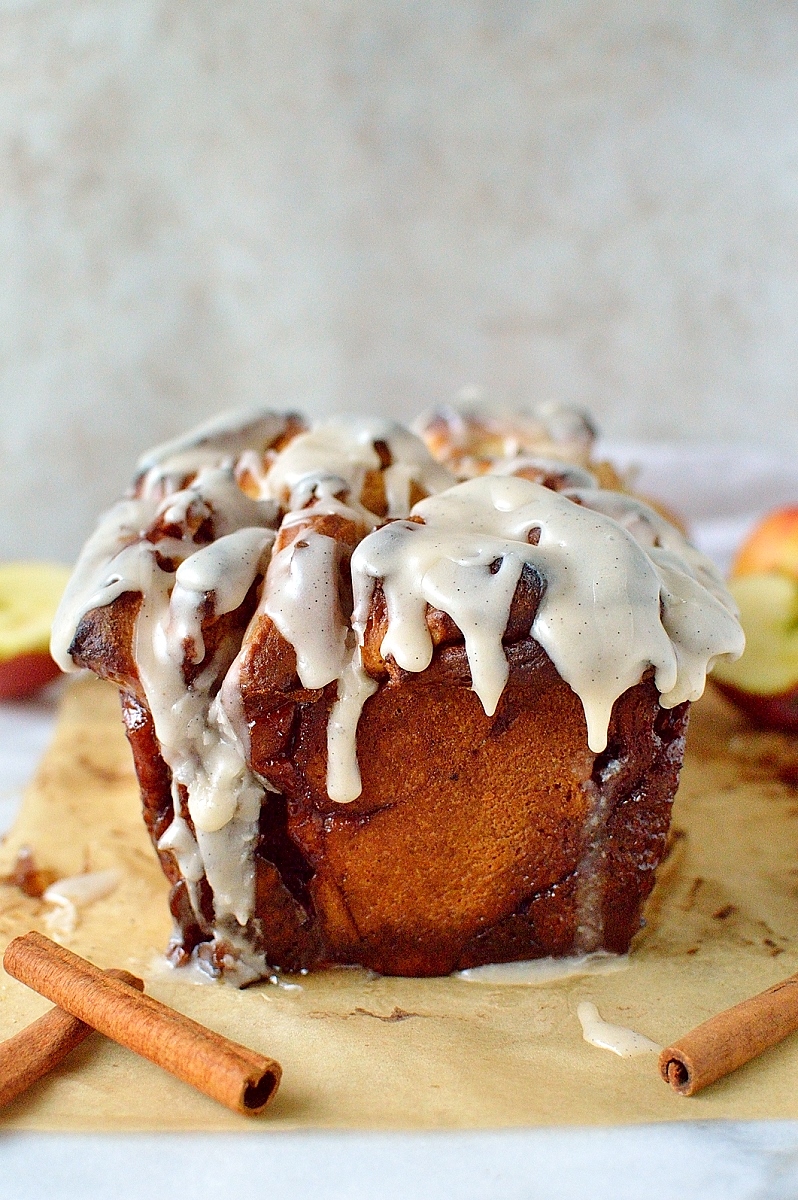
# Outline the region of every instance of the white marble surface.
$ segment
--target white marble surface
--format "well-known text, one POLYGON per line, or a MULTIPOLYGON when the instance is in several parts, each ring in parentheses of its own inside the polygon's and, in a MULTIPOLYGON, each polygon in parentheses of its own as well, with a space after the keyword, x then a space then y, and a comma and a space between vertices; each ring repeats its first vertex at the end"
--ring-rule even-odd
MULTIPOLYGON (((183 1195, 199 1200, 267 1194, 337 1200, 487 1200, 642 1200, 793 1200, 798 1193, 798 1122, 706 1122, 605 1129, 541 1129, 471 1133, 388 1134, 324 1133, 217 1135, 103 1136, 0 1134, 0 1200, 83 1200, 87 1196, 112 1200, 170 1200, 183 1195)), ((798 464, 778 455, 713 447, 697 448, 689 453, 676 446, 615 445, 607 448, 617 464, 638 467, 638 486, 674 506, 691 520, 697 541, 724 565, 739 534, 764 509, 798 498, 798 464)), ((32 772, 53 725, 56 688, 33 702, 0 707, 0 833, 13 805, 9 802, 32 772)))
POLYGON ((204 1136, 74 1137, 0 1135, 0 1197, 7 1200, 173 1200, 177 1195, 199 1200, 239 1197, 290 1196, 302 1200, 522 1200, 793 1200, 798 1192, 798 1123, 723 1123, 639 1127, 635 1129, 538 1130, 472 1134, 374 1135, 341 1134, 215 1135, 211 1143, 204 1136))
POLYGON ((404 414, 476 383, 506 401, 555 398, 591 407, 608 436, 736 441, 798 447, 798 352, 798 20, 786 0, 571 0, 554 4, 520 0, 325 0, 232 0, 187 4, 182 0, 0 0, 0 525, 0 557, 74 555, 97 511, 120 492, 138 451, 222 407, 259 402, 404 414))

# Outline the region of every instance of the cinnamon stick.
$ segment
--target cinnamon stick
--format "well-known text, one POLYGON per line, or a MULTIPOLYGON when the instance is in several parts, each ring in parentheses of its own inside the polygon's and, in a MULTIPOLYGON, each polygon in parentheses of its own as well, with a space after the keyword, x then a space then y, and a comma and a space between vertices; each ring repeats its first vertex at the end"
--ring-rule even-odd
POLYGON ((259 1115, 275 1094, 282 1074, 279 1063, 227 1039, 105 973, 93 965, 35 931, 13 940, 7 947, 3 961, 6 971, 93 1028, 151 1061, 235 1111, 247 1115, 259 1115))
POLYGON ((735 1070, 798 1029, 798 973, 781 981, 765 991, 709 1019, 662 1051, 659 1058, 659 1068, 663 1079, 680 1095, 691 1096, 735 1070))
MULTIPOLYGON (((7 1105, 53 1069, 74 1049, 94 1031, 92 1027, 59 1007, 55 1007, 14 1036, 0 1043, 0 1107, 7 1105)), ((125 971, 109 970, 106 974, 142 992, 145 985, 141 980, 125 971)))

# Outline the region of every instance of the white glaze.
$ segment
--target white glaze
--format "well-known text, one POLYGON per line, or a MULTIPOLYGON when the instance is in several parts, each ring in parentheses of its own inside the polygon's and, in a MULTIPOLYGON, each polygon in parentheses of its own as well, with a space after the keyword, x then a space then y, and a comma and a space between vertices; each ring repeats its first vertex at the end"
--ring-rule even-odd
POLYGON ((93 608, 108 605, 130 587, 130 575, 135 568, 131 559, 127 565, 132 569, 114 569, 114 565, 126 547, 139 541, 143 532, 155 518, 158 505, 153 499, 127 500, 119 502, 103 515, 96 529, 86 543, 63 595, 54 620, 50 649, 53 657, 64 672, 75 670, 69 650, 79 624, 85 614, 93 608))
POLYGON ((182 876, 189 885, 198 883, 204 875, 204 866, 197 842, 191 831, 189 824, 182 815, 176 813, 169 825, 158 841, 157 846, 158 851, 168 851, 172 853, 182 876))
POLYGON ((534 455, 522 454, 497 462, 489 473, 499 475, 519 475, 526 471, 531 471, 543 478, 552 478, 557 480, 559 485, 556 490, 574 489, 578 488, 589 489, 597 488, 599 482, 587 469, 570 462, 534 455))
MULTIPOLYGON (((264 453, 286 427, 286 418, 258 412, 217 423, 152 453, 141 461, 137 496, 111 509, 87 544, 58 613, 52 651, 65 670, 72 667, 69 648, 83 615, 128 591, 142 594, 135 635, 135 660, 164 758, 172 771, 175 817, 158 846, 174 855, 197 908, 196 884, 207 876, 226 941, 241 955, 240 979, 250 978, 246 939, 234 930, 252 915, 258 818, 267 786, 248 768, 249 740, 240 694, 241 650, 218 687, 222 660, 207 661, 202 620, 237 610, 257 578, 266 572, 257 618, 266 613, 296 652, 298 677, 305 688, 338 687, 328 727, 327 793, 338 803, 352 802, 361 792, 356 732, 360 713, 378 685, 362 668, 361 649, 374 586, 383 587, 389 619, 381 650, 407 671, 423 671, 434 651, 426 622, 428 605, 448 613, 463 633, 474 689, 487 714, 494 713, 509 675, 502 640, 516 586, 525 565, 539 574, 546 585, 531 631, 583 703, 591 750, 603 750, 613 702, 652 666, 665 707, 698 697, 715 657, 740 653, 743 641, 730 598, 713 566, 646 505, 593 488, 586 472, 551 464, 572 488, 559 494, 511 474, 521 460, 497 465, 497 473, 451 487, 452 476, 433 461, 420 441, 400 426, 385 422, 335 420, 294 438, 263 472, 264 453), (366 534, 351 557, 354 612, 342 613, 338 588, 343 546, 312 526, 316 518, 331 515, 350 521, 366 534), (365 474, 381 468, 375 442, 386 443, 392 462, 382 473, 389 514, 399 519, 383 524, 361 504, 365 474), (269 560, 281 504, 285 535, 300 521, 308 527, 269 560), (236 480, 246 468, 261 493, 256 500, 243 493, 236 480), (430 494, 411 510, 423 523, 406 519, 413 484, 430 494)), ((584 949, 594 944, 590 896, 580 895, 584 949)), ((604 816, 595 805, 586 827, 587 855, 595 839, 604 816)), ((562 429, 578 443, 580 429, 562 429)))
POLYGON ((489 964, 480 967, 470 968, 454 973, 453 977, 471 983, 479 983, 494 986, 543 986, 563 980, 586 975, 602 975, 624 970, 628 967, 628 956, 615 955, 604 951, 598 951, 588 954, 559 958, 548 957, 534 960, 507 963, 489 964))
POLYGON ((344 668, 347 656, 346 641, 348 627, 340 608, 338 592, 338 576, 341 553, 340 543, 309 528, 289 545, 274 555, 268 569, 261 607, 296 653, 298 675, 303 687, 314 689, 323 687, 337 678, 344 668))
POLYGON ((45 915, 45 924, 49 932, 56 937, 67 937, 74 933, 78 923, 80 910, 111 894, 118 885, 120 878, 119 872, 115 868, 102 871, 87 872, 57 880, 46 889, 42 897, 43 901, 53 907, 45 915))
POLYGON ((357 755, 357 726, 365 703, 378 689, 378 683, 366 673, 362 666, 359 646, 338 679, 337 699, 332 708, 328 724, 327 739, 328 760, 326 781, 328 796, 337 803, 348 803, 357 798, 363 789, 357 755))
POLYGON ((193 956, 187 962, 177 965, 162 953, 153 953, 147 962, 137 970, 142 971, 147 982, 158 984, 165 983, 201 987, 221 986, 220 981, 193 956))
POLYGON ((254 499, 245 494, 238 485, 232 464, 220 467, 201 467, 196 476, 181 492, 171 494, 159 505, 158 516, 166 525, 176 524, 193 534, 205 520, 212 520, 215 539, 248 527, 274 526, 279 518, 276 504, 268 499, 254 499))
POLYGON ((262 452, 286 432, 289 416, 266 409, 256 408, 223 413, 185 434, 151 449, 137 462, 137 473, 140 484, 148 494, 159 488, 169 491, 202 468, 229 465, 248 449, 257 453, 262 452))
POLYGON ((185 559, 178 568, 170 601, 171 621, 169 629, 170 657, 180 662, 185 643, 190 642, 194 650, 185 658, 194 665, 201 663, 206 655, 202 632, 202 617, 205 598, 212 598, 214 613, 219 616, 235 611, 243 602, 252 583, 259 571, 262 558, 274 540, 274 531, 258 528, 245 528, 225 535, 185 559))
POLYGON ((374 442, 385 442, 393 460, 385 481, 390 516, 405 516, 409 510, 409 489, 411 482, 416 482, 427 493, 435 492, 450 485, 453 477, 432 458, 421 440, 396 422, 352 417, 331 420, 292 440, 276 459, 268 473, 265 483, 266 494, 280 500, 296 497, 297 489, 308 481, 333 478, 341 482, 355 500, 359 500, 367 473, 380 469, 380 458, 375 448, 374 442))
POLYGON ((363 621, 376 580, 382 581, 389 626, 380 650, 408 672, 425 670, 434 651, 426 620, 427 604, 446 612, 463 633, 475 692, 491 716, 507 680, 508 668, 502 644, 514 591, 524 565, 532 567, 545 581, 545 589, 530 631, 583 703, 590 750, 600 753, 605 747, 613 703, 652 666, 664 707, 699 698, 708 672, 717 657, 742 653, 743 639, 733 606, 710 563, 668 526, 668 546, 655 546, 640 542, 615 519, 600 511, 606 495, 620 513, 632 512, 637 520, 651 513, 644 505, 602 492, 578 492, 581 504, 526 479, 482 475, 420 502, 412 511, 425 522, 398 521, 377 530, 360 543, 351 557, 356 629, 363 621), (537 545, 527 541, 531 530, 539 530, 537 545))
POLYGON ((480 461, 484 452, 496 457, 497 462, 524 454, 547 456, 558 461, 587 463, 596 434, 586 414, 552 400, 526 409, 512 408, 473 396, 469 388, 465 395, 458 401, 421 416, 413 424, 413 429, 422 437, 429 431, 434 434, 436 425, 443 424, 447 433, 447 443, 441 448, 444 461, 456 460, 459 473, 468 475, 483 472, 484 466, 480 461), (500 444, 501 456, 495 452, 500 444))
POLYGON ((660 1053, 662 1047, 645 1036, 627 1027, 606 1022, 601 1018, 596 1005, 591 1002, 585 1001, 578 1004, 577 1013, 582 1029, 584 1040, 595 1047, 608 1050, 621 1057, 629 1058, 649 1053, 660 1053))
POLYGON ((339 478, 321 473, 304 477, 292 491, 289 501, 289 509, 284 518, 282 528, 288 528, 321 516, 334 515, 363 527, 364 531, 371 531, 382 523, 380 518, 365 508, 348 490, 348 486, 339 478))
MULTIPOLYGON (((205 435, 199 442, 199 472, 186 488, 161 500, 149 495, 119 505, 109 513, 85 549, 54 623, 53 647, 66 667, 72 667, 68 649, 84 614, 128 591, 142 593, 135 633, 135 661, 164 759, 171 770, 175 818, 158 845, 174 853, 197 909, 196 884, 204 873, 213 891, 216 918, 232 917, 242 925, 249 919, 254 899, 253 851, 264 788, 247 766, 244 748, 222 705, 210 697, 220 669, 215 661, 207 662, 188 688, 183 666, 203 664, 202 618, 208 610, 219 616, 238 608, 266 563, 261 561, 272 545, 277 508, 271 500, 252 500, 237 486, 232 464, 207 466, 207 459, 229 454, 229 438, 225 432, 219 448, 205 435), (151 525, 173 527, 177 534, 152 544, 142 535, 151 525), (216 540, 198 547, 193 536, 210 520, 216 540), (183 811, 179 785, 188 791, 188 812, 183 811), (190 814, 197 836, 192 836, 187 821, 190 814)), ((180 449, 180 471, 191 464, 180 449)), ((166 455, 156 466, 175 461, 166 455)))

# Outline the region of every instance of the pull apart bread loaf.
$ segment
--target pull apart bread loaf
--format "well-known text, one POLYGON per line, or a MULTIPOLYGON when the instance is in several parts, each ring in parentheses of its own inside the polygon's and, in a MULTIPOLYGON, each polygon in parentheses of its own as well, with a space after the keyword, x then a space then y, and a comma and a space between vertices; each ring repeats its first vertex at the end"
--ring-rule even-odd
MULTIPOLYGON (((713 566, 659 515, 631 496, 600 489, 588 469, 590 429, 566 419, 562 460, 554 458, 564 414, 548 410, 496 448, 495 431, 473 429, 465 480, 431 456, 424 439, 384 421, 334 420, 308 428, 298 416, 261 412, 229 415, 144 457, 128 496, 106 515, 85 548, 56 620, 52 652, 66 670, 84 666, 119 685, 149 831, 171 888, 175 963, 190 958, 240 984, 283 970, 356 963, 390 975, 435 975, 490 962, 628 949, 662 854, 682 757, 689 702, 700 695, 713 660, 743 650, 734 606, 713 566)), ((441 460, 458 463, 440 413, 418 425, 441 460)))

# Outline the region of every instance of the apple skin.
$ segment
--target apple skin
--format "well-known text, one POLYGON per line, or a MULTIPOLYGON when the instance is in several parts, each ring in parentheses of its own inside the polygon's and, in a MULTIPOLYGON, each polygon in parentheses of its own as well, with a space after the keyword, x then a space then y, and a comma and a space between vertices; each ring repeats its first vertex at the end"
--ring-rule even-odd
POLYGON ((24 699, 60 675, 59 668, 50 656, 49 645, 53 618, 70 574, 69 568, 61 564, 31 561, 0 562, 0 701, 24 699))
POLYGON ((798 733, 798 686, 787 692, 770 696, 746 692, 730 684, 714 679, 715 684, 721 692, 752 719, 756 724, 789 733, 798 733))
POLYGON ((776 572, 798 581, 798 505, 776 510, 768 515, 752 530, 739 550, 732 566, 731 577, 735 578, 749 575, 776 572))
POLYGON ((0 663, 0 701, 25 699, 60 675, 60 669, 47 651, 34 651, 20 654, 0 663))

